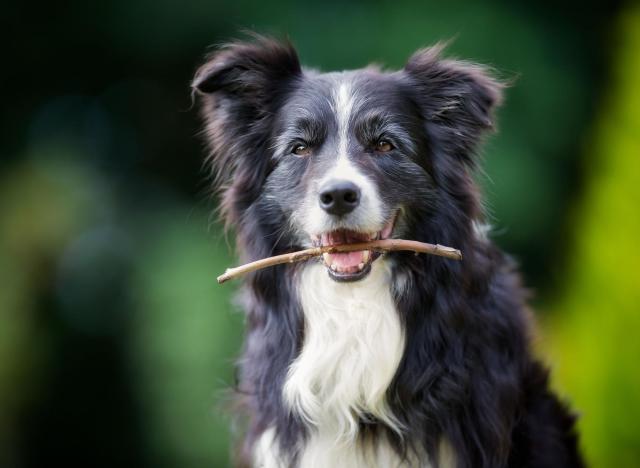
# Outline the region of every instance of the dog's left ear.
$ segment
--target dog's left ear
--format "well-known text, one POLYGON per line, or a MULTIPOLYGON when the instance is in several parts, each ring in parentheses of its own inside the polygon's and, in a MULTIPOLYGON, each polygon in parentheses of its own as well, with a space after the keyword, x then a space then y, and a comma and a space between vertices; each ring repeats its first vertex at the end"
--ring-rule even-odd
POLYGON ((483 134, 494 128, 494 108, 501 103, 504 85, 490 75, 485 67, 461 61, 441 59, 442 45, 436 46, 418 51, 409 60, 404 68, 404 72, 409 78, 413 87, 417 90, 416 98, 429 125, 429 138, 438 142, 438 147, 443 148, 453 156, 467 163, 473 163, 472 156, 483 134))

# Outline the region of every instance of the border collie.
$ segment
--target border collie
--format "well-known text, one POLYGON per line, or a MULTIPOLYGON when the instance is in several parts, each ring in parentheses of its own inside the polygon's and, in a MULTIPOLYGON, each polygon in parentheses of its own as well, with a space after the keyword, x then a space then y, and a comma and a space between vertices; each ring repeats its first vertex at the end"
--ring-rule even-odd
POLYGON ((302 68, 290 43, 258 36, 248 42, 233 42, 212 53, 196 74, 192 85, 201 99, 210 164, 221 199, 221 214, 237 235, 237 246, 244 262, 306 248, 375 239, 402 238, 459 247, 465 258, 461 261, 400 251, 381 255, 371 251, 325 254, 322 258, 298 264, 281 265, 249 274, 242 285, 241 302, 246 314, 246 337, 238 372, 238 394, 249 420, 240 451, 239 465, 265 468, 444 467, 582 467, 572 415, 549 389, 547 369, 532 356, 526 296, 512 262, 487 239, 479 191, 473 179, 478 143, 493 126, 493 109, 500 103, 502 85, 482 66, 441 58, 441 45, 417 51, 400 71, 388 72, 372 66, 361 70, 325 73, 302 68))

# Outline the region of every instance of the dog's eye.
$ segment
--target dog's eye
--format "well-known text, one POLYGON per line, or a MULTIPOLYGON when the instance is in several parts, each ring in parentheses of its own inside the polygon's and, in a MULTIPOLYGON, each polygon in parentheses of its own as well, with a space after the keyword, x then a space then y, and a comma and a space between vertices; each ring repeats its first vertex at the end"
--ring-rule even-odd
POLYGON ((377 152, 384 153, 391 151, 394 147, 393 146, 389 141, 385 140, 382 139, 377 142, 375 146, 375 149, 377 152))
POLYGON ((299 156, 307 156, 311 154, 311 149, 308 145, 302 144, 298 144, 293 148, 292 153, 299 156))

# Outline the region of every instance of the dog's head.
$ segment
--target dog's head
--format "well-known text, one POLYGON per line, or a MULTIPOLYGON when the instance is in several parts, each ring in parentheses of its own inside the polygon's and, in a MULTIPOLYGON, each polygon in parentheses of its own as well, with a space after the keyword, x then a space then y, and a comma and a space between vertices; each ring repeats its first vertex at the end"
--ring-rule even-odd
MULTIPOLYGON (((327 74, 303 69, 291 44, 259 37, 253 42, 231 44, 216 51, 198 71, 192 85, 204 98, 203 109, 212 165, 222 195, 223 213, 227 221, 237 227, 245 246, 256 245, 255 235, 266 241, 274 250, 369 240, 394 236, 444 243, 444 238, 418 239, 430 235, 418 227, 440 210, 457 211, 462 223, 470 224, 477 208, 467 170, 473 161, 473 152, 483 132, 492 127, 492 110, 500 99, 500 86, 479 66, 440 58, 440 46, 417 51, 401 71, 386 72, 373 68, 327 74)), ((333 280, 352 281, 365 277, 377 255, 368 251, 324 255, 324 261, 333 280)))

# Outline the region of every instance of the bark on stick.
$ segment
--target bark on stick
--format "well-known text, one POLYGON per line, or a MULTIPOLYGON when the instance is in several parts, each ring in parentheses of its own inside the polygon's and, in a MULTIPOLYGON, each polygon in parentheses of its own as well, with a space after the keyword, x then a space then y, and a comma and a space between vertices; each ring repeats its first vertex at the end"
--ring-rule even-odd
POLYGON ((297 262, 320 256, 324 253, 346 252, 368 250, 380 252, 399 251, 411 251, 440 256, 456 260, 462 260, 462 253, 457 249, 437 244, 432 244, 409 240, 395 239, 383 239, 374 241, 330 246, 316 247, 295 252, 269 257, 226 270, 224 274, 217 277, 219 285, 229 280, 250 272, 280 264, 297 262))

